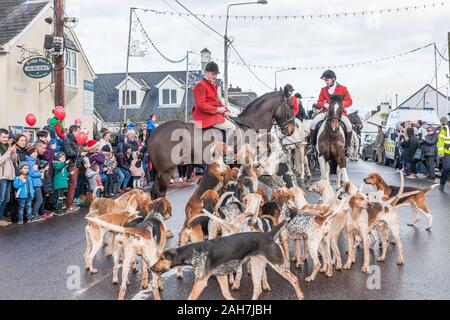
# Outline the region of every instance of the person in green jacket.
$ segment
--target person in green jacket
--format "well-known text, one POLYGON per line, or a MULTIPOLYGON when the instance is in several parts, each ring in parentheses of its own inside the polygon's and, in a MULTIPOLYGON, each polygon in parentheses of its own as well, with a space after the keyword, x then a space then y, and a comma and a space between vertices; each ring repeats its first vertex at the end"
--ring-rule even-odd
POLYGON ((64 195, 67 191, 68 187, 68 180, 71 173, 68 170, 68 165, 66 162, 66 157, 64 152, 59 152, 56 156, 57 161, 53 161, 52 165, 54 171, 53 184, 55 199, 55 205, 56 209, 55 214, 60 215, 64 214, 64 199, 65 199, 64 195))

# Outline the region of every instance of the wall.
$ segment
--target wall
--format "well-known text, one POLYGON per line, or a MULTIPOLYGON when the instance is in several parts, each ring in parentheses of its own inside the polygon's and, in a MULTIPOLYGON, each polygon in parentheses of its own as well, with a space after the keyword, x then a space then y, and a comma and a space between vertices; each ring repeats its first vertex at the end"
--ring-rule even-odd
MULTIPOLYGON (((37 123, 32 128, 37 129, 43 127, 52 115, 51 112, 54 106, 53 87, 49 85, 51 81, 51 75, 40 79, 33 79, 26 76, 23 72, 23 65, 16 62, 21 59, 22 51, 16 45, 23 45, 29 49, 37 49, 42 53, 45 34, 51 34, 54 28, 45 22, 43 18, 54 15, 51 9, 48 5, 25 30, 20 37, 12 40, 8 45, 9 53, 5 54, 0 54, 0 66, 6 69, 6 79, 0 80, 0 109, 2 116, 0 118, 0 127, 8 128, 10 125, 23 126, 27 126, 25 119, 26 114, 30 113, 34 113, 37 119, 37 123)), ((92 136, 93 116, 84 114, 83 109, 83 80, 93 81, 93 78, 86 63, 83 60, 82 55, 79 51, 77 54, 78 68, 78 83, 77 88, 70 88, 65 95, 65 105, 67 116, 64 124, 67 127, 74 123, 75 118, 80 118, 83 126, 87 128, 92 136)), ((70 30, 66 29, 66 34, 73 40, 74 38, 70 30)))

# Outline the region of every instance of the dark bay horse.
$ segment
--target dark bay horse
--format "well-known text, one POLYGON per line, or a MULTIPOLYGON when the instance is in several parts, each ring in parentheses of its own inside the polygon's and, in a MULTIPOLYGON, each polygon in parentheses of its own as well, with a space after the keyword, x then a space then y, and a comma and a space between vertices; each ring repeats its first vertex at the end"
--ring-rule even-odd
MULTIPOLYGON (((153 168, 156 172, 155 179, 155 183, 152 192, 152 196, 157 197, 165 196, 166 191, 177 165, 183 162, 187 164, 202 165, 209 164, 205 160, 208 146, 211 146, 211 140, 215 140, 210 133, 215 131, 217 134, 217 129, 208 129, 204 130, 196 129, 193 123, 188 123, 177 120, 173 120, 163 123, 154 130, 147 142, 147 149, 153 164, 153 168)), ((248 105, 241 114, 239 114, 235 120, 240 132, 244 132, 250 130, 254 132, 266 130, 270 132, 274 120, 279 125, 281 130, 284 135, 291 135, 295 129, 295 119, 291 99, 285 87, 284 93, 283 91, 268 93, 260 97, 248 105)))
POLYGON ((323 124, 319 129, 316 150, 318 150, 321 175, 321 179, 329 181, 330 171, 330 163, 334 162, 337 166, 336 170, 337 176, 337 186, 340 186, 340 181, 349 181, 346 169, 345 142, 345 135, 343 127, 341 124, 341 119, 343 111, 343 107, 342 103, 344 96, 342 95, 330 95, 330 104, 328 110, 328 114, 323 124))
POLYGON ((353 129, 359 136, 361 135, 361 131, 363 127, 363 123, 359 116, 358 111, 354 111, 354 112, 348 114, 349 119, 352 125, 353 129))

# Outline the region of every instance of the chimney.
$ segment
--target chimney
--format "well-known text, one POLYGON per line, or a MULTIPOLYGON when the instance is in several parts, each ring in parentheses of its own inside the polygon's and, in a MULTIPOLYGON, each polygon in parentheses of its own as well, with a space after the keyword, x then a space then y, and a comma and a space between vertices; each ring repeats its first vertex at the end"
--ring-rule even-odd
POLYGON ((211 52, 206 48, 205 48, 200 52, 201 54, 201 73, 202 77, 204 75, 204 71, 206 66, 210 61, 211 63, 211 52))

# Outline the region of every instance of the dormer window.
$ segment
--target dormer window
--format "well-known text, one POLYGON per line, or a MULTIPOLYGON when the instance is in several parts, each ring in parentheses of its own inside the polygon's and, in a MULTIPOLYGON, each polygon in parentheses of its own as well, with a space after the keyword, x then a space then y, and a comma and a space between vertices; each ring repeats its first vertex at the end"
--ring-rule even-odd
POLYGON ((160 81, 156 86, 159 92, 159 107, 164 108, 169 108, 180 107, 181 103, 183 99, 185 88, 184 90, 184 85, 170 74, 168 74, 165 78, 160 81))
POLYGON ((177 103, 177 90, 171 89, 162 89, 162 104, 165 105, 176 105, 177 103))
POLYGON ((136 106, 137 104, 137 92, 134 90, 127 90, 127 94, 125 94, 125 90, 122 90, 122 105, 132 106, 136 106), (131 97, 131 102, 130 100, 131 97))
POLYGON ((123 108, 125 106, 128 108, 140 108, 146 94, 149 88, 143 80, 137 80, 129 76, 127 81, 124 80, 116 86, 118 93, 119 108, 123 108))

